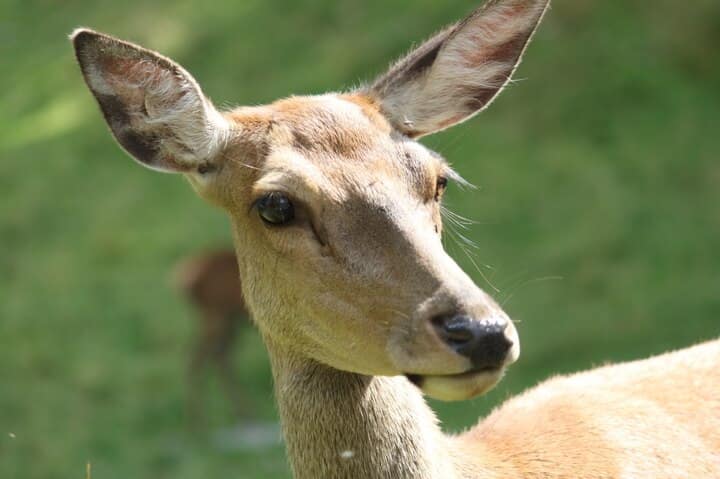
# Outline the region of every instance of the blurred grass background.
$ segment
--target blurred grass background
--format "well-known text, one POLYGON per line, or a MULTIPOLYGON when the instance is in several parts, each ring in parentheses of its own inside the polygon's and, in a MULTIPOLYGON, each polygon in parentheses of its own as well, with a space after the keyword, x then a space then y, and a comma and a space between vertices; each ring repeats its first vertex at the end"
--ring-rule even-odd
MULTIPOLYGON (((227 477, 270 478, 289 477, 282 446, 247 450, 220 447, 210 436, 191 436, 186 428, 184 376, 193 324, 192 313, 167 283, 168 273, 175 261, 203 247, 228 243, 229 231, 223 214, 199 202, 178 177, 152 174, 133 164, 115 145, 81 79, 65 35, 81 24, 136 41, 175 58, 191 71, 218 105, 260 104, 291 93, 312 93, 350 87, 381 72, 387 63, 434 30, 468 13, 480 0, 195 1, 182 0, 147 2, 0 0, 0 298, 0 478, 83 478, 85 461, 92 462, 94 479, 227 477)), ((524 354, 495 392, 469 403, 435 404, 449 431, 466 427, 504 398, 550 375, 663 351, 720 335, 720 58, 720 2, 696 0, 691 5, 671 0, 610 2, 557 0, 516 77, 521 78, 486 112, 469 123, 423 141, 446 156, 480 190, 464 192, 451 188, 447 202, 455 211, 478 221, 466 234, 477 243, 477 269, 456 245, 447 246, 483 288, 493 292, 519 324, 524 354)), ((235 355, 248 403, 248 419, 275 421, 268 364, 256 333, 247 331, 235 355)), ((208 408, 213 429, 232 425, 233 417, 216 384, 211 384, 208 408)))

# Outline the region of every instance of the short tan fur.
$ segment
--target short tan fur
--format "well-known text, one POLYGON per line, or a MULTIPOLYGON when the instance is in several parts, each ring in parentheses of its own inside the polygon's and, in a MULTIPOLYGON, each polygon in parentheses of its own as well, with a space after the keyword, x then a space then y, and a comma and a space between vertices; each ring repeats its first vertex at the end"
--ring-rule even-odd
POLYGON ((91 30, 80 29, 71 36, 83 75, 119 144, 137 161, 156 170, 183 173, 201 197, 223 208, 230 217, 246 301, 261 332, 271 360, 280 415, 292 469, 296 478, 637 478, 720 477, 720 342, 716 341, 673 354, 550 381, 508 403, 467 433, 457 436, 444 435, 421 393, 447 400, 469 399, 490 389, 519 354, 518 333, 502 309, 465 274, 442 248, 440 205, 445 184, 456 176, 444 160, 415 140, 463 121, 485 108, 507 84, 548 5, 548 0, 491 0, 468 17, 431 37, 371 84, 351 92, 286 98, 269 105, 218 112, 185 69, 156 53, 91 30))

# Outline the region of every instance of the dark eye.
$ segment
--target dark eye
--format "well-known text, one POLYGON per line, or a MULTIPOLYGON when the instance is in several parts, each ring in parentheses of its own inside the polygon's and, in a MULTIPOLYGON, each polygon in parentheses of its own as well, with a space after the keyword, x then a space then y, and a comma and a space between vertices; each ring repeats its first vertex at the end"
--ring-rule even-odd
POLYGON ((448 182, 447 178, 441 176, 437 178, 436 184, 435 201, 439 201, 442 196, 442 195, 447 187, 448 182))
POLYGON ((277 226, 286 224, 293 220, 295 216, 294 206, 288 197, 284 194, 280 192, 271 192, 262 197, 256 202, 256 206, 259 216, 265 223, 277 226))

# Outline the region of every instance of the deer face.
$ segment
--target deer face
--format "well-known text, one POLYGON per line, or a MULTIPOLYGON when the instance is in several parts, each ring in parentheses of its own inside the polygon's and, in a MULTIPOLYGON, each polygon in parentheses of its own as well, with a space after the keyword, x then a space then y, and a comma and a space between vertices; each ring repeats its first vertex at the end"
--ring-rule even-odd
POLYGON ((191 76, 178 65, 153 52, 86 29, 74 33, 73 40, 83 74, 117 140, 137 161, 153 169, 183 173, 201 196, 225 209, 231 218, 246 300, 264 337, 304 356, 338 369, 370 375, 406 375, 430 395, 442 399, 464 399, 484 392, 498 381, 505 367, 519 356, 519 344, 515 328, 495 302, 478 288, 442 248, 440 204, 448 180, 458 177, 440 156, 424 147, 414 139, 460 122, 484 108, 506 84, 546 7, 546 1, 495 1, 427 41, 369 87, 351 93, 289 98, 266 106, 239 109, 221 114, 206 99, 191 76))
POLYGON ((437 375, 463 373, 475 366, 469 356, 461 354, 443 330, 452 319, 460 331, 466 326, 457 317, 502 324, 506 331, 498 337, 499 357, 478 359, 481 368, 499 369, 517 356, 517 340, 513 327, 499 308, 461 270, 442 248, 440 202, 449 177, 456 176, 441 157, 394 130, 376 106, 363 96, 330 95, 294 98, 265 107, 238 110, 227 117, 238 133, 236 146, 229 146, 214 178, 194 180, 198 190, 223 206, 232 216, 240 265, 248 299, 260 327, 268 337, 312 354, 312 358, 340 369, 369 374, 437 375))

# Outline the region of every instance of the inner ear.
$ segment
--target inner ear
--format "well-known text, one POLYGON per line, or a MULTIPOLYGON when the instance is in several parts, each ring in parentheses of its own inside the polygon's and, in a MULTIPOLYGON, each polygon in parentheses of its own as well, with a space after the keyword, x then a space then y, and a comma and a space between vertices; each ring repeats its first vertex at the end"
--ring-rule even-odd
POLYGON ((397 63, 386 73, 377 79, 366 93, 378 100, 384 113, 398 130, 410 137, 418 137, 438 131, 464 121, 488 106, 510 79, 525 49, 549 4, 549 0, 489 0, 486 4, 461 21, 444 29, 421 45, 397 63))
POLYGON ((176 63, 154 52, 94 31, 83 29, 73 32, 72 39, 85 81, 98 103, 106 121, 117 141, 132 157, 144 165, 153 169, 172 172, 209 171, 212 159, 224 145, 229 129, 227 122, 206 98, 191 75, 176 63))

